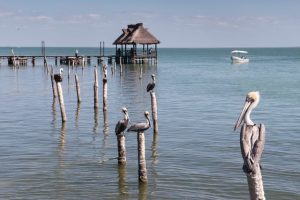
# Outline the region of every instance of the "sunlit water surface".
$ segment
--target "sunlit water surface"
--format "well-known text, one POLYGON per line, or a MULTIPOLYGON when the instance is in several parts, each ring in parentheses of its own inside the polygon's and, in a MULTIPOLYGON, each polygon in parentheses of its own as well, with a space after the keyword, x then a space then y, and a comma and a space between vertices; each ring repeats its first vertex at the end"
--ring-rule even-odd
MULTIPOLYGON (((255 123, 264 123, 267 131, 265 148, 261 161, 265 194, 267 199, 300 199, 300 142, 299 138, 300 104, 300 48, 254 48, 249 50, 250 63, 241 65, 230 64, 230 49, 159 49, 159 60, 157 65, 143 65, 143 78, 139 79, 141 65, 125 65, 121 74, 119 64, 112 75, 110 64, 108 68, 108 110, 105 114, 102 110, 102 74, 99 66, 99 110, 95 112, 93 104, 93 84, 95 59, 90 66, 71 68, 68 79, 68 66, 64 66, 63 91, 68 121, 62 125, 58 100, 52 98, 51 80, 40 59, 33 68, 30 62, 26 67, 14 68, 7 65, 7 60, 1 60, 0 74, 0 199, 173 199, 249 199, 246 175, 242 172, 242 160, 239 144, 239 132, 233 132, 233 126, 240 112, 247 93, 254 90, 259 90, 261 94, 261 102, 251 115, 255 123), (153 129, 146 130, 146 155, 148 175, 148 183, 145 187, 138 184, 137 141, 135 133, 126 133, 127 163, 126 167, 117 167, 117 141, 114 131, 116 122, 123 117, 121 109, 124 105, 128 108, 131 122, 144 121, 143 112, 151 109, 150 96, 145 89, 152 73, 156 74, 157 80, 155 91, 158 103, 159 130, 157 140, 153 140, 153 129), (82 103, 77 105, 74 77, 77 73, 80 82, 82 103)), ((47 55, 72 55, 75 50, 71 48, 47 48, 47 55)), ((39 48, 15 48, 15 53, 19 55, 41 54, 39 48)), ((98 55, 98 48, 79 48, 80 55, 98 55)), ((10 48, 0 48, 0 55, 10 54, 10 48)), ((49 60, 57 74, 59 67, 54 65, 54 60, 49 60)))

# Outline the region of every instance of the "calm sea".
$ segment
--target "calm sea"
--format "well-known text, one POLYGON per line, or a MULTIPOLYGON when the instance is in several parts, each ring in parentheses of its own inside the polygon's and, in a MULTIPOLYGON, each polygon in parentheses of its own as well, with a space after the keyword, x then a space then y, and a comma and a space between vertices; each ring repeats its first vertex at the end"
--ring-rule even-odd
MULTIPOLYGON (((68 66, 64 66, 64 80, 62 84, 68 121, 62 126, 58 101, 52 98, 51 81, 41 61, 37 60, 35 68, 29 63, 26 67, 14 68, 7 65, 7 60, 1 60, 0 73, 0 199, 123 199, 249 199, 247 180, 242 170, 242 158, 239 145, 239 131, 233 133, 233 127, 242 108, 246 94, 250 91, 258 90, 261 94, 261 102, 252 113, 252 118, 255 123, 264 123, 266 127, 266 142, 261 161, 264 186, 266 198, 282 200, 300 199, 300 135, 300 48, 248 48, 250 61, 248 64, 234 65, 230 63, 230 53, 232 49, 159 49, 159 60, 157 65, 143 65, 143 78, 139 79, 140 65, 125 65, 121 76, 118 64, 113 75, 109 68, 108 79, 108 113, 103 113, 101 105, 97 113, 93 107, 93 73, 96 60, 92 60, 91 66, 70 69, 70 78, 68 78, 68 66), (145 90, 152 73, 156 74, 157 84, 155 89, 158 105, 159 131, 157 141, 153 141, 153 129, 146 130, 146 155, 149 185, 141 187, 138 182, 137 143, 135 133, 130 133, 126 135, 127 158, 127 167, 119 168, 117 162, 117 141, 114 131, 115 123, 123 117, 121 110, 123 106, 127 107, 132 122, 144 121, 143 112, 151 109, 150 96, 145 90), (77 107, 74 77, 76 73, 80 79, 82 103, 77 107)), ((74 55, 75 48, 46 48, 47 55, 74 55)), ((41 48, 14 48, 15 55, 41 55, 41 48)), ((99 55, 99 48, 79 48, 79 55, 99 55)), ((102 104, 102 77, 99 68, 99 96, 102 104)), ((0 55, 10 55, 10 48, 0 48, 0 55)), ((60 66, 54 66, 54 61, 49 60, 57 73, 60 66)), ((107 49, 105 54, 110 54, 114 49, 107 49)))

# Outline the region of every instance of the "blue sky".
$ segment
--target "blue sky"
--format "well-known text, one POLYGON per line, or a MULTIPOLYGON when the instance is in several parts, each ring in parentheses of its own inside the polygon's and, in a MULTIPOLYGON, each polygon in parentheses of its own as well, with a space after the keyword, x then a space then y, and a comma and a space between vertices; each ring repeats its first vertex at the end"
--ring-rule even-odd
POLYGON ((105 41, 106 46, 112 46, 113 41, 121 34, 121 29, 130 24, 142 22, 161 42, 160 47, 283 47, 300 46, 300 0, 178 0, 95 0, 11 0, 0 2, 0 46, 41 46, 41 41, 45 41, 47 46, 94 47, 99 46, 99 41, 105 41))

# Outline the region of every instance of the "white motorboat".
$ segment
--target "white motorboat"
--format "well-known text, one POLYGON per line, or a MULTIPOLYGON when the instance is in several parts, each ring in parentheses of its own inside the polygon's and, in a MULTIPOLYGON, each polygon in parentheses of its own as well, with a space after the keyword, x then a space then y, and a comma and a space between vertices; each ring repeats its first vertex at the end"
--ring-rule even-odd
POLYGON ((231 59, 232 63, 247 63, 249 62, 249 58, 247 56, 248 52, 246 51, 237 50, 233 50, 231 53, 231 59))

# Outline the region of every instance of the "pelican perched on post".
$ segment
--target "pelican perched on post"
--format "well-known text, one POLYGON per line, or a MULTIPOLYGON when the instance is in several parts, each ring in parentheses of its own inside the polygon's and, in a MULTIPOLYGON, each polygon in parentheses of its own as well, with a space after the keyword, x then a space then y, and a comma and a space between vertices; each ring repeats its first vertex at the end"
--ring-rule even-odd
POLYGON ((147 92, 152 91, 154 89, 155 85, 155 74, 153 74, 151 75, 152 81, 153 82, 148 83, 147 88, 147 92))
POLYGON ((124 107, 123 106, 122 111, 124 114, 124 118, 118 121, 116 125, 115 130, 116 135, 118 135, 124 132, 127 127, 129 119, 128 111, 126 107, 124 107))
POLYGON ((142 122, 131 125, 127 130, 127 132, 131 132, 129 131, 140 133, 138 132, 142 132, 148 129, 150 128, 148 127, 151 127, 149 115, 149 113, 150 112, 146 111, 145 110, 144 115, 146 119, 146 122, 142 122))
POLYGON ((246 97, 245 103, 241 113, 235 125, 234 130, 235 130, 244 122, 243 126, 242 126, 240 134, 240 138, 241 152, 244 160, 244 164, 243 169, 245 173, 256 173, 257 165, 259 169, 259 162, 264 148, 265 138, 265 128, 263 124, 258 126, 251 120, 250 115, 252 111, 258 104, 260 100, 260 95, 258 91, 249 92, 246 97))
POLYGON ((56 82, 62 82, 62 78, 63 68, 60 68, 59 73, 60 74, 54 74, 54 78, 56 82))

